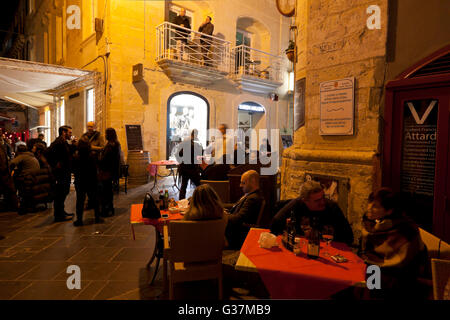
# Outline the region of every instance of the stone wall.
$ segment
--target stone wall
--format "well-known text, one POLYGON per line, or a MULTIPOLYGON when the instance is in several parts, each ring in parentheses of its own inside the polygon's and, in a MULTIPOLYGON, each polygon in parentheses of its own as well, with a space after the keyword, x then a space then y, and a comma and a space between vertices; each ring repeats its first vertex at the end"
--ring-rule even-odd
POLYGON ((372 190, 374 182, 374 172, 373 157, 377 154, 379 147, 379 113, 382 105, 386 56, 387 18, 387 0, 359 1, 349 0, 298 0, 299 13, 297 19, 299 30, 297 41, 299 58, 296 70, 296 80, 306 76, 305 126, 295 132, 294 145, 283 153, 281 198, 286 199, 298 196, 299 187, 303 181, 305 172, 349 178, 348 210, 344 213, 352 225, 356 238, 359 234, 360 220, 365 210, 367 196, 372 190), (355 76, 354 131, 353 136, 323 136, 319 135, 320 115, 320 99, 319 88, 321 82, 345 78, 355 76), (368 30, 366 23, 368 16, 366 10, 369 5, 378 5, 381 10, 381 30, 368 30))

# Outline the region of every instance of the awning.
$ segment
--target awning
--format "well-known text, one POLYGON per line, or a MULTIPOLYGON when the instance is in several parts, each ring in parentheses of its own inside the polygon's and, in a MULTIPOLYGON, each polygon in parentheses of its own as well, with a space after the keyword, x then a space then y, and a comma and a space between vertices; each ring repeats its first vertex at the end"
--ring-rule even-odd
POLYGON ((70 82, 74 81, 87 76, 94 72, 78 69, 29 61, 0 58, 0 99, 31 107, 42 107, 54 102, 51 91, 70 82))

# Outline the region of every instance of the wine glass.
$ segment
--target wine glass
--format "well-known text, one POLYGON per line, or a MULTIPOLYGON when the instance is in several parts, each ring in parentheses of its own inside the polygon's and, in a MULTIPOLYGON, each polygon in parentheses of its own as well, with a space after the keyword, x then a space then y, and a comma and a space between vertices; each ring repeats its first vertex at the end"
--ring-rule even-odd
POLYGON ((330 254, 328 251, 329 245, 332 241, 334 237, 334 230, 333 226, 329 225, 325 225, 322 230, 322 238, 326 243, 326 248, 324 252, 325 257, 326 256, 330 256, 330 254))

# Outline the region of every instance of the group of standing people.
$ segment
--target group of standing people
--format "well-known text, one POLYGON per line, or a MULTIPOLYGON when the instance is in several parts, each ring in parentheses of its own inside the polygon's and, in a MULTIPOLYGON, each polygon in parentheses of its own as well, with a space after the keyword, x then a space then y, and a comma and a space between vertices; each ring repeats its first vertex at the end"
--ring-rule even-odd
POLYGON ((70 220, 73 215, 65 211, 64 202, 70 190, 71 174, 74 173, 74 181, 76 193, 76 217, 75 226, 82 226, 86 195, 88 199, 88 209, 94 209, 96 223, 102 222, 102 217, 114 216, 113 193, 113 182, 119 178, 121 149, 116 132, 113 128, 107 128, 105 134, 106 142, 100 132, 96 131, 94 122, 87 122, 87 132, 82 135, 79 140, 72 136, 72 128, 68 126, 59 127, 59 135, 49 147, 48 153, 56 184, 54 206, 54 217, 56 222, 70 220))
POLYGON ((86 195, 88 199, 87 209, 94 209, 96 223, 102 222, 102 217, 114 216, 113 191, 113 182, 119 178, 121 158, 121 148, 116 132, 113 128, 106 128, 105 137, 99 132, 95 131, 95 122, 87 122, 87 131, 78 139, 72 135, 72 127, 65 125, 58 129, 58 136, 48 148, 44 140, 44 134, 39 134, 38 138, 28 140, 28 146, 18 144, 14 159, 9 159, 5 141, 0 138, 0 164, 1 192, 9 205, 8 209, 24 214, 39 201, 43 202, 54 201, 54 222, 71 220, 74 214, 65 211, 65 201, 70 189, 73 173, 76 193, 76 217, 75 226, 82 226, 86 195))

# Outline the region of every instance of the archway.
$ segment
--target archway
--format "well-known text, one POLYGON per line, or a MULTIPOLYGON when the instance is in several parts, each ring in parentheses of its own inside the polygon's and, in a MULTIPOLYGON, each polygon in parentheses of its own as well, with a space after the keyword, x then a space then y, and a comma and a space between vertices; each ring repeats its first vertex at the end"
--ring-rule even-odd
POLYGON ((207 131, 209 127, 209 102, 202 96, 193 92, 184 91, 173 94, 169 97, 167 105, 167 136, 166 151, 167 159, 175 159, 175 153, 176 147, 180 142, 189 137, 192 130, 197 128, 198 132, 198 141, 205 149, 207 140, 207 131))
MULTIPOLYGON (((264 106, 256 102, 250 101, 246 101, 238 104, 238 114, 237 121, 238 119, 237 129, 243 129, 244 133, 251 129, 261 128, 261 120, 262 122, 266 111, 264 106)), ((245 142, 245 148, 247 151, 250 147, 249 141, 247 139, 245 142)))

